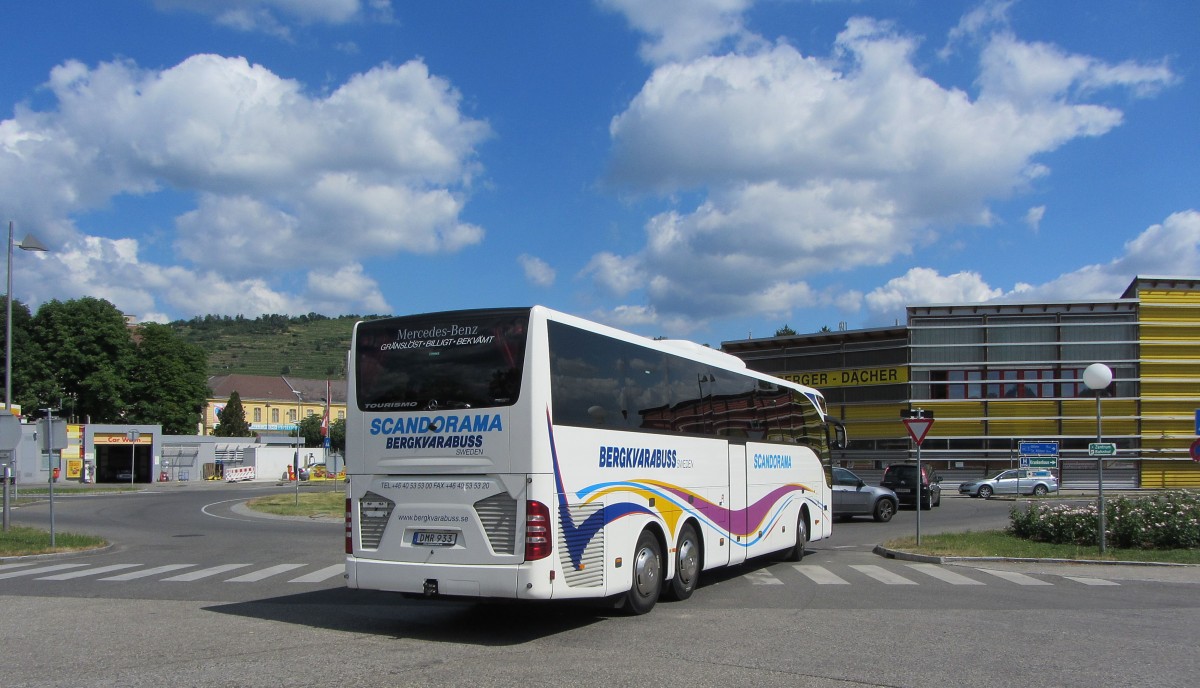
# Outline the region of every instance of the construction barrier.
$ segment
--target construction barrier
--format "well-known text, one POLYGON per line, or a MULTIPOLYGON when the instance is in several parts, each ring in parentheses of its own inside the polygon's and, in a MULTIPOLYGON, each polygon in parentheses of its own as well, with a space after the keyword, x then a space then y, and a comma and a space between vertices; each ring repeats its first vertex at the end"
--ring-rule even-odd
POLYGON ((236 482, 246 480, 255 480, 255 467, 246 467, 226 468, 225 473, 225 478, 227 482, 236 482))

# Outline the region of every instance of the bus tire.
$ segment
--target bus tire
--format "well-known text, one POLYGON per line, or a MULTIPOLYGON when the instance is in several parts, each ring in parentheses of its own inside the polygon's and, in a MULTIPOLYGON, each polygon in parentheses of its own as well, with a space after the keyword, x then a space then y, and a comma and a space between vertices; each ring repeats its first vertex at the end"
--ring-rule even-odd
POLYGON ((682 528, 676 548, 675 567, 675 573, 665 592, 670 599, 681 601, 690 597, 697 586, 698 578, 702 567, 700 539, 693 524, 689 523, 682 528))
POLYGON ((805 546, 808 539, 808 532, 806 514, 803 509, 797 518, 796 531, 797 540, 795 546, 785 553, 784 560, 791 562, 798 562, 803 559, 805 546))
POLYGON ((625 608, 632 614, 637 615, 644 614, 653 609, 662 590, 662 579, 663 565, 662 549, 658 539, 649 529, 641 531, 632 559, 632 584, 626 596, 625 608))

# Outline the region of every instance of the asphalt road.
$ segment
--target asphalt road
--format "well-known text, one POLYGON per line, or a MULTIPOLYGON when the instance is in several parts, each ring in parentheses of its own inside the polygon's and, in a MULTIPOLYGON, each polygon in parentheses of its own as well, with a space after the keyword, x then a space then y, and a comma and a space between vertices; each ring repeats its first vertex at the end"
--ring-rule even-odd
MULTIPOLYGON (((1021 564, 928 565, 872 555, 875 543, 915 531, 915 511, 903 510, 887 525, 863 520, 836 525, 834 538, 813 543, 800 564, 761 560, 707 577, 686 603, 662 603, 649 615, 631 618, 595 605, 514 605, 408 601, 380 593, 346 590, 334 570, 342 559, 342 523, 260 519, 235 508, 244 498, 277 488, 243 484, 157 490, 133 495, 75 498, 55 503, 58 528, 103 534, 117 544, 104 554, 0 564, 0 684, 7 686, 138 686, 513 685, 865 686, 1193 686, 1200 669, 1195 650, 1200 578, 1195 569, 1021 564)), ((922 513, 922 532, 1003 527, 1010 503, 947 497, 940 508, 922 513)), ((14 511, 14 522, 45 525, 48 511, 41 505, 14 511)))

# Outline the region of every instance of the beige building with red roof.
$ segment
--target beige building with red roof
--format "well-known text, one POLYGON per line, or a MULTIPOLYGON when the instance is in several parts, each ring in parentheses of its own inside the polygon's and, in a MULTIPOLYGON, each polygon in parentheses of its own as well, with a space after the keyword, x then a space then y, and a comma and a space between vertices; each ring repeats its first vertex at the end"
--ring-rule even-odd
POLYGON ((345 418, 346 406, 346 380, 316 380, 282 376, 263 376, 232 374, 209 377, 208 384, 210 395, 207 401, 199 434, 211 436, 218 421, 218 415, 235 391, 239 394, 246 420, 255 434, 287 434, 295 431, 298 421, 310 415, 322 416, 328 406, 330 413, 330 422, 345 418))

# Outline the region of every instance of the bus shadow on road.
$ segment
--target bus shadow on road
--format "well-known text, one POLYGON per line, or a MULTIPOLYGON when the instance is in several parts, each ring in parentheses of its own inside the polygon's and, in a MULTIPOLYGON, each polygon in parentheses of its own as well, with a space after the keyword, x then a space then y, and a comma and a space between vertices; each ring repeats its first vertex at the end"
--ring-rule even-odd
POLYGON ((563 632, 574 631, 619 614, 609 606, 564 602, 531 603, 434 600, 410 600, 393 593, 339 589, 333 589, 204 607, 205 611, 323 629, 438 642, 495 646, 518 645, 563 632))
MULTIPOLYGON (((368 633, 389 637, 485 646, 504 646, 517 645, 610 620, 626 618, 627 614, 614 606, 611 600, 556 601, 538 602, 408 599, 397 593, 333 588, 324 590, 205 607, 210 612, 352 633, 368 633)), ((765 556, 731 567, 704 572, 699 582, 698 595, 707 588, 780 563, 777 557, 765 556)), ((665 601, 659 603, 659 609, 670 609, 673 605, 665 601)), ((648 615, 654 618, 658 608, 648 615)))

